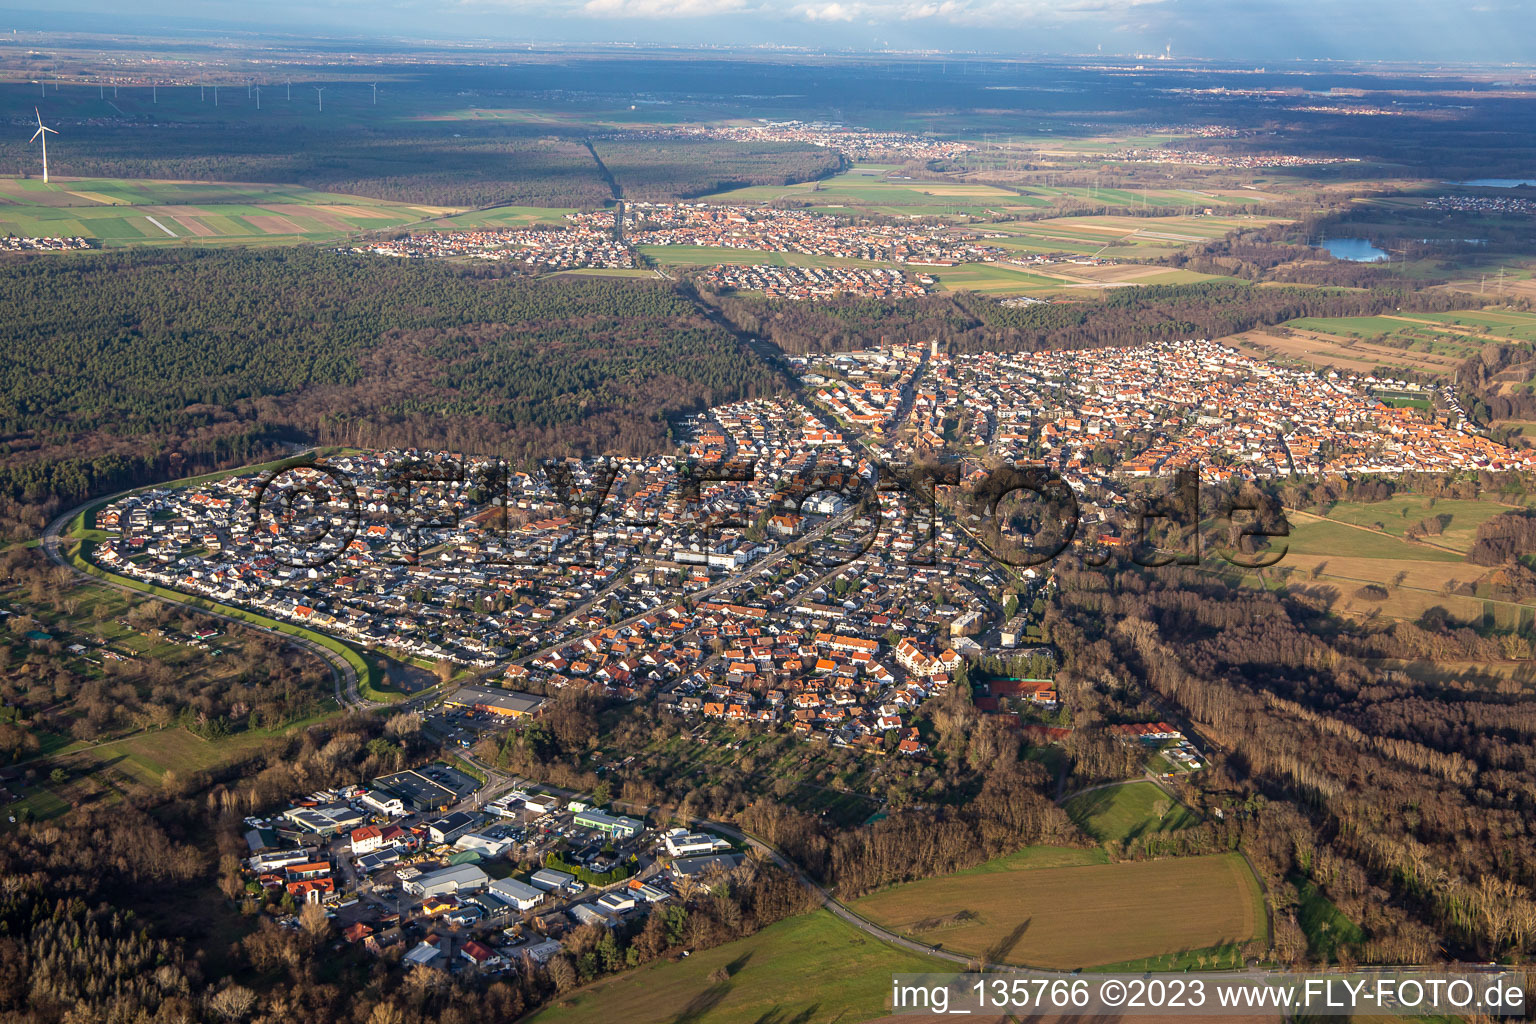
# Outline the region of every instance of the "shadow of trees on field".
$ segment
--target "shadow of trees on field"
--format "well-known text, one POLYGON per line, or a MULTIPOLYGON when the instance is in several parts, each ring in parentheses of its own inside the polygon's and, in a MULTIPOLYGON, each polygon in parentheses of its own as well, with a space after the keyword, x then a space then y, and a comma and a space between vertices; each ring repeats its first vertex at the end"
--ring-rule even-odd
POLYGON ((1005 962, 1008 957, 1027 931, 1031 923, 1032 918, 1026 918, 1005 936, 992 946, 984 951, 984 958, 986 962, 995 963, 1005 962))

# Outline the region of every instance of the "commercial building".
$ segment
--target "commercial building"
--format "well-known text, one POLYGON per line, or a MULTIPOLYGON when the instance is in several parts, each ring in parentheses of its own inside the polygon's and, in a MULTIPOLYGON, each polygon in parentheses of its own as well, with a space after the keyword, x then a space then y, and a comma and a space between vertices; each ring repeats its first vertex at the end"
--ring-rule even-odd
POLYGON ((644 830, 644 822, 623 816, 612 815, 601 810, 591 809, 575 814, 573 820, 576 825, 601 831, 616 838, 631 838, 644 830))
POLYGON ((531 874, 529 881, 531 885, 545 891, 556 891, 564 888, 576 880, 574 875, 551 868, 543 868, 531 874))
POLYGON ((402 890, 418 897, 426 898, 463 893, 475 892, 486 888, 490 880, 482 869, 472 864, 465 864, 423 874, 402 883, 402 890))
POLYGON ((729 849, 729 843, 725 840, 706 834, 685 832, 678 830, 666 836, 664 846, 670 857, 687 857, 713 853, 719 850, 729 849))
POLYGON ((491 883, 488 891, 506 901, 520 911, 528 911, 543 901, 545 894, 543 890, 513 879, 502 879, 491 883))
POLYGON ((426 824, 428 835, 434 843, 444 844, 452 842, 478 824, 481 819, 478 815, 467 812, 455 812, 426 824))
POLYGON ((463 686, 445 700, 445 704, 510 718, 536 716, 545 699, 531 694, 483 687, 463 686))

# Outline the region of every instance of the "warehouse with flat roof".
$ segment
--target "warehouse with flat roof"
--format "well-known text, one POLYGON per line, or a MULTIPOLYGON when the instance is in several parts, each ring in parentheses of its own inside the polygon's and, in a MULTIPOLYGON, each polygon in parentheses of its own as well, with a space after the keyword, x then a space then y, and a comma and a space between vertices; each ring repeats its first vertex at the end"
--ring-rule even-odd
POLYGON ((486 888, 489 883, 489 876, 479 867, 473 864, 463 864, 423 874, 402 883, 402 889, 408 893, 424 898, 446 895, 475 892, 486 888))
POLYGON ((518 718, 536 715, 545 701, 542 697, 520 692, 473 686, 463 686, 445 700, 446 704, 511 718, 518 718))

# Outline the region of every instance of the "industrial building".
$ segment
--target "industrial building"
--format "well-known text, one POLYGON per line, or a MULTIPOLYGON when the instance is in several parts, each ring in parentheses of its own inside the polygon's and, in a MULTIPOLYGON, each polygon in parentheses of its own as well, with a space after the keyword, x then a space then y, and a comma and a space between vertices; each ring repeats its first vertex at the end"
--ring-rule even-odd
POLYGON ((463 686, 443 702, 450 706, 465 707, 477 711, 513 718, 536 716, 545 699, 531 694, 483 687, 463 686))
POLYGON ((616 838, 625 839, 639 834, 644 828, 644 822, 623 816, 612 815, 600 810, 592 809, 575 813, 573 820, 576 825, 601 831, 616 838))
POLYGON ((489 876, 479 867, 473 864, 463 864, 423 874, 402 883, 402 889, 406 892, 422 898, 475 892, 486 888, 489 883, 489 876))

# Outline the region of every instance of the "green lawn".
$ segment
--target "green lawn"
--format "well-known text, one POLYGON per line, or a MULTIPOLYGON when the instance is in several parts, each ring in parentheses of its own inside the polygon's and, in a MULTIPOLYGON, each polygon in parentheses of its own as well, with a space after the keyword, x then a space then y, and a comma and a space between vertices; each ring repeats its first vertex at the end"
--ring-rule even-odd
POLYGON ((1291 532, 1286 541, 1290 553, 1310 555, 1408 561, 1435 561, 1458 562, 1463 560, 1457 553, 1408 542, 1393 536, 1355 528, 1340 522, 1307 520, 1291 523, 1291 532))
POLYGON ((1031 846, 998 857, 976 866, 955 872, 954 876, 962 876, 1005 872, 1023 869, 1041 869, 1075 867, 1110 863, 1107 855, 1101 848, 1078 848, 1047 846, 1031 846))
POLYGON ((1376 339, 1412 326, 1402 321, 1379 316, 1331 318, 1304 317, 1285 322, 1285 326, 1342 336, 1353 336, 1368 339, 1376 339))
MULTIPOLYGON (((1496 502, 1448 499, 1435 499, 1415 494, 1402 494, 1380 502, 1339 502, 1326 511, 1327 518, 1341 522, 1373 528, 1379 523, 1387 534, 1401 538, 1406 530, 1428 519, 1446 517, 1442 533, 1425 537, 1427 542, 1464 551, 1469 549, 1479 526, 1495 515, 1511 511, 1511 507, 1496 502)), ((1414 558, 1424 558, 1423 549, 1416 547, 1414 558)))
POLYGON ((1065 802, 1064 808, 1073 821, 1086 832, 1100 841, 1125 841, 1148 833, 1172 831, 1194 825, 1199 820, 1192 811, 1175 801, 1150 781, 1136 781, 1083 793, 1065 802), (1162 815, 1157 814, 1159 803, 1171 805, 1162 815))
POLYGON ((1356 946, 1364 940, 1364 931, 1347 917, 1311 881, 1301 881, 1298 887, 1297 919, 1308 940, 1309 952, 1315 957, 1326 957, 1330 960, 1335 960, 1341 947, 1356 946))
MULTIPOLYGON (((13 814, 20 819, 24 810, 32 820, 42 820, 58 816, 68 810, 68 804, 48 787, 42 785, 19 791, 19 799, 1 809, 7 818, 13 814)), ((0 818, 0 827, 11 827, 8 821, 0 818)))
POLYGON ((451 230, 468 230, 482 228, 516 228, 537 225, 549 225, 562 226, 566 224, 565 215, 575 211, 566 209, 514 206, 504 206, 450 215, 433 220, 424 226, 434 229, 451 230))
POLYGON ((1068 283, 1058 279, 1047 277, 1001 264, 976 263, 955 267, 921 268, 936 278, 941 288, 952 291, 965 290, 989 294, 1012 295, 1029 294, 1033 296, 1054 295, 1068 289, 1068 283))
POLYGON ((933 960, 876 941, 823 910, 777 923, 748 938, 703 951, 676 962, 664 961, 606 978, 562 998, 533 1018, 539 1024, 658 1024, 681 1021, 691 1024, 756 1024, 798 1021, 863 1021, 885 1016, 892 973, 919 973, 933 969, 933 960), (725 981, 710 980, 721 969, 729 976, 725 981))

